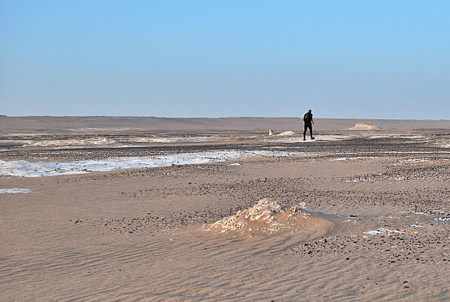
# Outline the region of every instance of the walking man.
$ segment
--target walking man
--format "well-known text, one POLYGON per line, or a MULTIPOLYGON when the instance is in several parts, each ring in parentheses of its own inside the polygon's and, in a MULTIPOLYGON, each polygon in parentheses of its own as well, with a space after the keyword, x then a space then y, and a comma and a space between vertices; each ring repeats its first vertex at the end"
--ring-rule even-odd
POLYGON ((309 128, 311 140, 314 140, 315 138, 312 133, 312 124, 314 124, 312 111, 310 110, 308 110, 307 114, 306 112, 303 118, 304 124, 303 140, 306 140, 306 133, 308 128, 309 128))

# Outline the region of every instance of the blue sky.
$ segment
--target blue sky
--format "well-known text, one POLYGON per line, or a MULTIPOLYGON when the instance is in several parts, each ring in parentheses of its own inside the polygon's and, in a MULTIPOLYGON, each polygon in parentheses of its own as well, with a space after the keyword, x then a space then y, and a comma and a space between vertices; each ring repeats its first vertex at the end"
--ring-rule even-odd
POLYGON ((0 113, 12 116, 39 115, 86 115, 192 117, 256 116, 277 117, 302 116, 307 109, 312 109, 315 117, 342 118, 450 119, 450 1, 380 0, 330 1, 272 0, 132 0, 128 1, 108 0, 0 0, 0 113))

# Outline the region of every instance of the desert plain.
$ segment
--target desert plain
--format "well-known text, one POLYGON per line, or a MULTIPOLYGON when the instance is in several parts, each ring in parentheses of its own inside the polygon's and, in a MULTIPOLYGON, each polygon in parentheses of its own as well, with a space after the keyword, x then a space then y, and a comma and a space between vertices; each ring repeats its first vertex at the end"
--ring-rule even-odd
POLYGON ((450 121, 317 119, 314 128, 316 139, 303 141, 301 120, 294 118, 247 118, 191 119, 127 117, 1 117, 0 122, 0 301, 450 301, 450 121))

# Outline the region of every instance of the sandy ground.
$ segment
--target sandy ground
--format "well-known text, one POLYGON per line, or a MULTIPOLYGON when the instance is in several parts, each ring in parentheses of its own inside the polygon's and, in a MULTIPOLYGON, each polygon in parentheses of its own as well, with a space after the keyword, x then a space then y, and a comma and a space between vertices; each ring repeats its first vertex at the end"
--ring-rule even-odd
MULTIPOLYGON (((294 156, 253 157, 220 162, 42 177, 22 177, 0 176, 0 252, 0 301, 450 301, 450 135, 437 127, 418 136, 419 130, 381 132, 335 133, 338 127, 305 142, 297 135, 274 137, 247 132, 237 134, 215 133, 221 138, 211 141, 141 141, 137 146, 97 145, 90 140, 95 134, 71 133, 39 136, 22 133, 2 133, 0 159, 4 162, 23 160, 72 162, 84 160, 222 150, 263 150, 297 152, 294 156), (260 224, 225 231, 211 227, 214 223, 249 209, 264 197, 290 206, 301 205, 302 218, 287 226, 266 228, 260 224), (27 189, 15 193, 6 189, 27 189)), ((118 141, 137 137, 135 132, 110 137, 118 141)), ((155 136, 140 133, 142 139, 155 136)))

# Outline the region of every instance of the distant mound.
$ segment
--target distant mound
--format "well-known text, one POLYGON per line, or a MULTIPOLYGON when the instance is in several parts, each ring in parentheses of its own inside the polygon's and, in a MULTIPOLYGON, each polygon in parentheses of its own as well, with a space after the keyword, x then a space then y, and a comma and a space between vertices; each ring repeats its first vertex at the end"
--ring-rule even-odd
POLYGON ((272 232, 289 229, 301 230, 311 235, 320 235, 324 234, 335 225, 333 223, 324 219, 313 217, 313 213, 306 210, 304 206, 296 205, 289 207, 282 203, 272 199, 265 198, 259 201, 253 206, 247 209, 239 211, 234 215, 225 218, 216 222, 209 226, 208 230, 221 232, 236 231, 243 233, 252 232, 272 232))
POLYGON ((357 123, 357 124, 349 129, 350 130, 381 130, 381 128, 375 125, 373 125, 362 123, 357 123))
POLYGON ((294 136, 295 134, 295 132, 293 131, 286 131, 282 132, 276 135, 279 136, 294 136))

